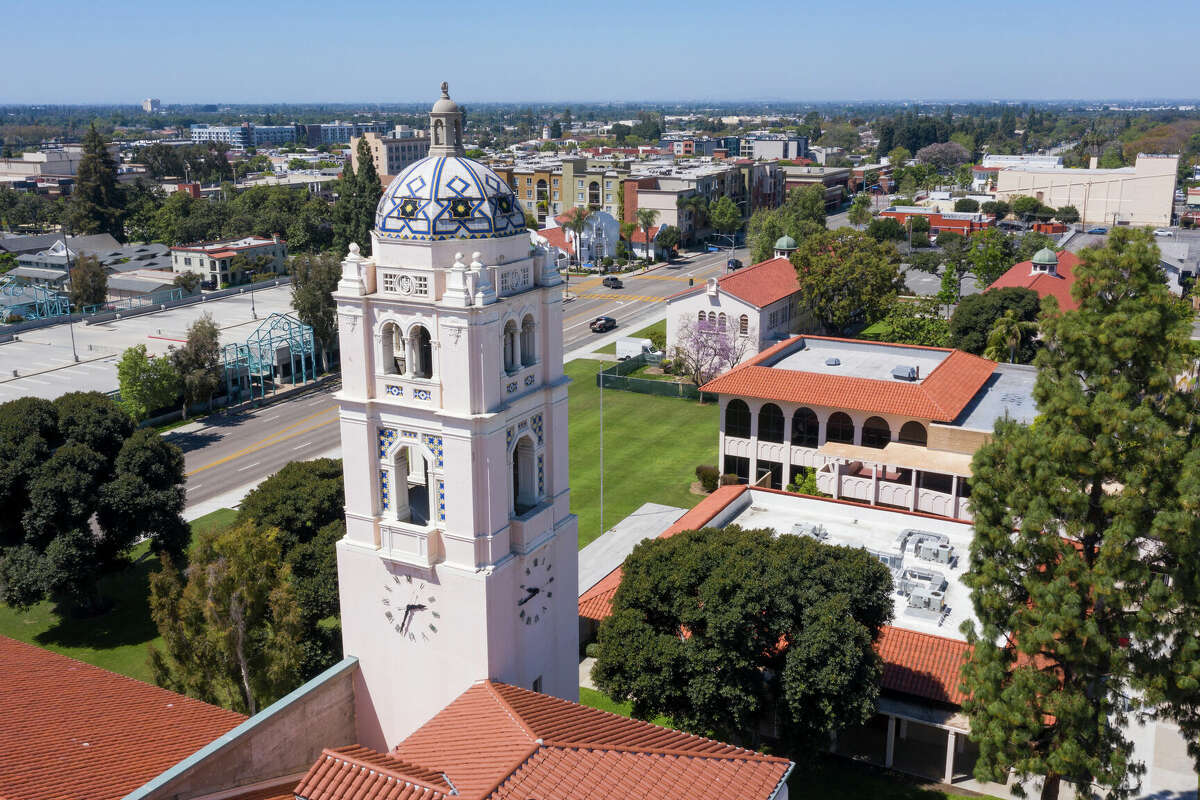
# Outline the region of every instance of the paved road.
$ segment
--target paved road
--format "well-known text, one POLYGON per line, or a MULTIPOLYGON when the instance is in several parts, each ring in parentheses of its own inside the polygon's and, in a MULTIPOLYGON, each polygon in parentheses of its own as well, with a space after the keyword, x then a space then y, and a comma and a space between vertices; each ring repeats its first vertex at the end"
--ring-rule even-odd
MULTIPOLYGON (((272 474, 291 461, 336 454, 341 448, 336 403, 332 396, 341 383, 333 382, 291 399, 246 412, 212 415, 205 424, 190 425, 166 435, 184 450, 189 518, 223 506, 235 505, 246 490, 272 474)), ((725 271, 728 252, 715 254, 688 254, 673 265, 656 269, 640 276, 621 276, 626 288, 617 291, 603 288, 598 277, 572 281, 568 287, 576 298, 565 305, 564 330, 564 352, 601 344, 602 335, 590 333, 587 323, 600 314, 616 317, 619 333, 627 322, 630 334, 662 309, 664 298, 687 287, 689 279, 699 282, 725 271)), ((734 256, 746 261, 746 250, 737 250, 734 256)))
POLYGON ((336 403, 331 396, 341 385, 335 380, 296 397, 257 409, 236 413, 211 415, 203 424, 191 425, 167 434, 166 438, 184 449, 187 480, 187 501, 189 509, 215 504, 219 507, 236 504, 246 489, 269 476, 291 461, 311 459, 341 449, 336 403))

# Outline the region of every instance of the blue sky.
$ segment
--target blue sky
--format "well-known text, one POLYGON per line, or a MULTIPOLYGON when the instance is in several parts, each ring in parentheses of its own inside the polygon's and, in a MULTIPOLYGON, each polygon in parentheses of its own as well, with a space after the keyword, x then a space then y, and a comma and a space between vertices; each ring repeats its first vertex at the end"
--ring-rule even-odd
POLYGON ((1195 0, 1129 2, 1066 0, 978 2, 866 0, 815 3, 732 0, 484 3, 395 0, 296 0, 287 4, 223 0, 202 2, 127 0, 6 0, 0 7, 11 26, 0 50, 0 103, 133 103, 152 95, 166 102, 424 102, 436 95, 439 81, 448 80, 459 101, 784 100, 788 101, 1043 98, 1184 98, 1198 96, 1192 47, 1195 0))

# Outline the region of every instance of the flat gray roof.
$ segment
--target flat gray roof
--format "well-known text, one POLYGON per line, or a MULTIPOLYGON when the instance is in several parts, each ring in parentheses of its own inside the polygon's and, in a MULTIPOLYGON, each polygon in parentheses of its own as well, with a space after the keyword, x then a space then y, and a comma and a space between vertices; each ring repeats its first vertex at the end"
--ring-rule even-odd
POLYGON ((1030 365, 999 364, 989 380, 960 414, 955 424, 963 428, 991 431, 996 421, 1006 416, 1020 423, 1031 424, 1038 413, 1033 397, 1033 389, 1038 370, 1030 365))
POLYGON ((949 353, 944 351, 863 341, 833 341, 804 337, 804 346, 775 362, 771 366, 785 369, 823 374, 893 381, 892 370, 898 366, 914 366, 918 369, 919 383, 947 358, 949 353), (838 359, 839 365, 830 365, 825 362, 830 359, 838 359))

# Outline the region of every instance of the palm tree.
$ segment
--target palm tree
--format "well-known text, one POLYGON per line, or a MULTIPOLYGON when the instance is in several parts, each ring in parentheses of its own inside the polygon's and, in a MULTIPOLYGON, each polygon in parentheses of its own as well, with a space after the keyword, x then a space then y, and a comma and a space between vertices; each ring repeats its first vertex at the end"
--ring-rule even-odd
POLYGON ((659 211, 654 209, 644 208, 639 208, 636 212, 637 224, 644 232, 646 243, 646 257, 650 258, 651 248, 650 230, 659 216, 659 211))
POLYGON ((1015 310, 1010 308, 1006 310, 1002 316, 997 318, 988 336, 988 343, 984 353, 985 357, 995 361, 1002 360, 1007 350, 1009 363, 1015 363, 1015 354, 1027 334, 1033 334, 1037 329, 1037 323, 1019 319, 1016 315, 1015 310))
POLYGON ((701 194, 692 194, 687 196, 682 196, 677 199, 677 208, 682 212, 690 212, 692 217, 691 234, 693 235, 703 227, 706 221, 707 209, 707 199, 701 194))
POLYGON ((636 223, 630 222, 621 222, 619 229, 620 238, 625 242, 628 252, 632 254, 632 237, 637 228, 636 223))
POLYGON ((586 226, 586 222, 589 212, 585 209, 576 207, 572 209, 564 226, 568 230, 574 234, 575 242, 575 252, 577 263, 581 263, 582 252, 581 245, 581 235, 586 226))

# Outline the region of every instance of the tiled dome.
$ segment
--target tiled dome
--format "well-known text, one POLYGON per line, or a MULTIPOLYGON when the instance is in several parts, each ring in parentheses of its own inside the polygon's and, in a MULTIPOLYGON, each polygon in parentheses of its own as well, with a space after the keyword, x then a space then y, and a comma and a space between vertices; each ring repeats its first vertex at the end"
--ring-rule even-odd
POLYGON ((526 234, 524 210, 510 187, 491 169, 465 156, 449 155, 428 157, 410 166, 392 181, 379 202, 375 223, 379 235, 387 239, 429 241, 433 240, 498 238, 526 234))

